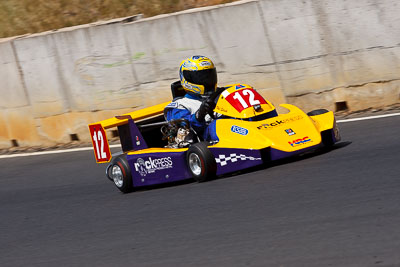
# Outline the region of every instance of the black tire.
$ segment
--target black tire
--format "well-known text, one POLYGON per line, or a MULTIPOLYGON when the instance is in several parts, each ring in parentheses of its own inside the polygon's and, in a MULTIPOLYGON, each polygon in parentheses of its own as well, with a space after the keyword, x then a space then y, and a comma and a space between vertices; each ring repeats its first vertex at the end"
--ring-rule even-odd
POLYGON ((216 175, 217 166, 215 158, 207 146, 209 144, 206 142, 200 142, 194 144, 190 146, 186 156, 186 160, 188 168, 194 179, 198 182, 204 182, 213 179, 216 175))
POLYGON ((323 142, 324 147, 329 149, 332 148, 335 143, 332 136, 332 129, 331 129, 329 130, 328 130, 321 132, 322 144, 323 142))
POLYGON ((113 182, 113 179, 110 174, 111 173, 111 169, 113 165, 113 163, 111 163, 107 166, 106 171, 106 176, 109 181, 113 182))
POLYGON ((314 110, 307 113, 308 116, 312 116, 319 115, 326 113, 330 112, 329 111, 325 109, 316 109, 318 110, 314 110))
POLYGON ((123 193, 127 193, 131 192, 133 188, 131 171, 125 154, 123 154, 118 156, 114 159, 109 171, 110 171, 110 176, 113 177, 113 181, 116 187, 123 193))

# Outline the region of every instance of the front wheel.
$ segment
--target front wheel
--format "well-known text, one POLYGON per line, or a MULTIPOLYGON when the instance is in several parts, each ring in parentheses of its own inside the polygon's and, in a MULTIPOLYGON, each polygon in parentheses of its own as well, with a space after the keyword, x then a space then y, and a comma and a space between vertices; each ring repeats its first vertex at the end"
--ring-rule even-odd
POLYGON ((217 165, 216 164, 215 158, 207 146, 207 142, 199 142, 201 143, 196 143, 190 146, 186 157, 187 165, 191 173, 193 178, 198 182, 204 182, 213 178, 216 174, 217 165))

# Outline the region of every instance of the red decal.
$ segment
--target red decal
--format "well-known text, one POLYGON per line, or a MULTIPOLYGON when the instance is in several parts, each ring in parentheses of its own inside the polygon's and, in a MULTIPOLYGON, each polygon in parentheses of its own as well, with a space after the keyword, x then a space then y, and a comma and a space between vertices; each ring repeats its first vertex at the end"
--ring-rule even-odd
POLYGON ((263 97, 254 90, 255 89, 249 88, 244 88, 246 89, 239 90, 232 93, 227 96, 226 99, 239 113, 246 109, 255 105, 266 104, 266 102, 263 97))
POLYGON ((310 142, 311 140, 307 135, 306 137, 299 139, 294 140, 291 142, 287 142, 293 147, 299 145, 301 145, 305 143, 310 142))
POLYGON ((93 125, 89 125, 89 128, 90 132, 96 160, 97 163, 105 163, 110 161, 111 159, 111 154, 108 142, 104 128, 99 124, 95 124, 93 125))

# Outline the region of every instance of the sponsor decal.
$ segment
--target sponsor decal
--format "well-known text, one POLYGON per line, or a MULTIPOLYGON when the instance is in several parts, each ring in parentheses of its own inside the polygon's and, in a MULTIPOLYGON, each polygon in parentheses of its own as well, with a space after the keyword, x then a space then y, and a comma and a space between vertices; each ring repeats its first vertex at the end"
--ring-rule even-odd
POLYGON ((240 113, 244 110, 250 107, 257 105, 266 104, 266 102, 264 98, 253 89, 251 88, 244 88, 246 89, 241 89, 229 94, 229 92, 225 93, 223 92, 222 94, 225 98, 230 104, 232 106, 240 113))
POLYGON ((220 154, 217 158, 215 158, 217 164, 219 164, 222 166, 224 166, 228 164, 229 163, 234 163, 239 161, 244 161, 248 160, 253 161, 263 160, 260 158, 256 158, 251 156, 247 156, 243 154, 239 154, 233 153, 229 155, 220 154))
POLYGON ((235 87, 235 91, 236 90, 246 87, 243 85, 236 85, 235 87))
POLYGON ((228 112, 228 110, 222 107, 216 106, 216 110, 223 112, 228 112))
POLYGON ((141 158, 139 158, 135 164, 134 162, 135 170, 142 176, 146 176, 147 172, 147 167, 146 169, 145 161, 141 158))
POLYGON ((288 129, 286 129, 285 132, 290 136, 295 134, 295 132, 290 128, 288 129))
POLYGON ((140 146, 141 143, 138 136, 136 136, 136 145, 139 146, 140 146))
POLYGON ((196 93, 200 93, 201 91, 201 89, 197 86, 194 85, 187 82, 184 82, 184 86, 188 89, 196 93))
POLYGON ((299 120, 300 120, 304 117, 301 115, 299 115, 297 116, 285 119, 279 120, 274 121, 276 122, 266 123, 268 124, 263 124, 257 127, 259 129, 271 129, 277 126, 279 126, 287 123, 292 122, 299 120))
POLYGON ((174 102, 169 103, 166 107, 167 108, 177 108, 178 107, 178 103, 174 102))
POLYGON ((190 83, 186 82, 184 82, 185 87, 187 87, 189 89, 193 89, 193 87, 190 83))
POLYGON ((244 135, 244 136, 248 134, 249 130, 245 128, 240 127, 235 125, 234 124, 231 128, 231 131, 238 134, 243 135, 244 135))
POLYGON ((194 70, 197 70, 198 69, 196 65, 194 64, 196 63, 189 62, 185 62, 182 66, 182 67, 187 68, 194 70))
POLYGON ((137 159, 136 163, 134 163, 135 170, 142 176, 146 176, 148 174, 154 173, 158 170, 168 169, 173 167, 173 163, 171 157, 168 157, 153 159, 150 157, 146 160, 139 158, 137 159))
POLYGON ((198 64, 201 64, 199 65, 203 67, 210 66, 211 66, 211 63, 208 61, 203 61, 198 64))
POLYGON ((311 142, 311 140, 307 135, 306 137, 294 140, 290 142, 288 142, 292 147, 299 146, 299 145, 303 145, 304 143, 311 142))

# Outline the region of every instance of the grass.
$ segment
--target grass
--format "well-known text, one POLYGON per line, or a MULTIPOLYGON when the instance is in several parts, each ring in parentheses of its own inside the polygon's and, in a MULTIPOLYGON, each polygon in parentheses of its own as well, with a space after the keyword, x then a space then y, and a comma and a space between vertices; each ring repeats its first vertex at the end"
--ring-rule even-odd
POLYGON ((101 20, 105 20, 138 14, 142 14, 146 17, 188 9, 192 8, 233 2, 235 0, 0 0, 0 38, 39 32, 88 23, 101 20))

